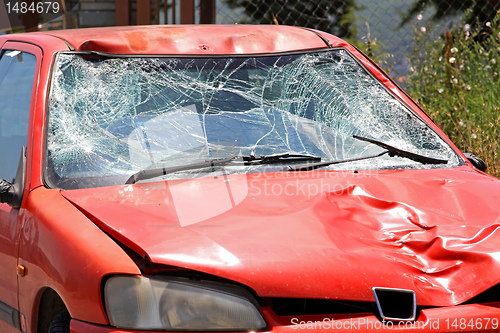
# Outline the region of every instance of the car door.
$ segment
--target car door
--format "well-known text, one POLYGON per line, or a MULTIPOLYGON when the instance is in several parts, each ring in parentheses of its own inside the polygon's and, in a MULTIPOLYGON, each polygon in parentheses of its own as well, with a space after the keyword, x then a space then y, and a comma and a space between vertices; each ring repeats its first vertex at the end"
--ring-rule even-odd
MULTIPOLYGON (((29 126, 35 99, 39 67, 41 60, 41 49, 33 45, 19 42, 6 42, 0 51, 0 178, 12 183, 16 175, 22 148, 31 145, 28 141, 29 126)), ((18 272, 23 273, 18 267, 18 254, 20 225, 23 210, 14 208, 5 203, 0 203, 0 333, 19 332, 22 328, 18 308, 18 272)))

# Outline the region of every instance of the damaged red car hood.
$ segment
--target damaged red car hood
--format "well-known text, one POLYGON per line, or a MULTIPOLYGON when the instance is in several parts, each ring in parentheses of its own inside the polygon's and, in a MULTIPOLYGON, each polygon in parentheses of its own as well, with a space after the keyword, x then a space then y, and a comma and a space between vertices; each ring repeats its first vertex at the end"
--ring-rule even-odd
POLYGON ((153 262, 197 270, 243 283, 264 297, 328 298, 365 301, 373 301, 372 287, 389 287, 415 290, 419 305, 446 305, 459 304, 500 282, 500 188, 499 181, 466 167, 456 169, 389 171, 328 171, 251 174, 146 183, 91 189, 61 191, 62 195, 86 214, 102 229, 118 240, 153 262))

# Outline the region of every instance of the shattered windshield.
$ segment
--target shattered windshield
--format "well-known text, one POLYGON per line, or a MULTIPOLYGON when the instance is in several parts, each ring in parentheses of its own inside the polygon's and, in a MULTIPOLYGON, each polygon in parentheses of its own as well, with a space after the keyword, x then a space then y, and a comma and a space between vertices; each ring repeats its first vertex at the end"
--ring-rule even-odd
MULTIPOLYGON (((266 56, 197 58, 147 57, 106 57, 93 54, 59 53, 53 78, 48 110, 49 114, 45 176, 50 186, 68 189, 123 184, 132 175, 142 170, 177 166, 232 156, 259 156, 288 153, 313 155, 324 161, 355 160, 326 166, 322 169, 444 168, 458 166, 460 162, 455 152, 431 129, 379 83, 343 48, 323 52, 266 56), (384 148, 352 137, 370 138, 412 153, 448 161, 443 165, 429 165, 399 156, 384 154, 372 159, 355 159, 384 152, 384 148)), ((289 161, 283 160, 281 165, 222 165, 218 167, 181 170, 151 180, 189 178, 223 170, 226 174, 281 170, 289 161)))

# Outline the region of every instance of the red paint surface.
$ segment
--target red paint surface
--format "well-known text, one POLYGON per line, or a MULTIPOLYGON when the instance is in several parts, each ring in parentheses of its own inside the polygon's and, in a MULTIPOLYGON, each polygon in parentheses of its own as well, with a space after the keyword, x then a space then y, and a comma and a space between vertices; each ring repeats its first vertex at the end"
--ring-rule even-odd
MULTIPOLYGON (((304 29, 281 26, 255 26, 251 27, 243 25, 213 25, 209 27, 205 25, 178 26, 117 27, 105 29, 97 28, 48 32, 48 34, 68 40, 77 50, 84 50, 113 53, 128 54, 253 54, 261 54, 273 52, 283 52, 304 49, 323 48, 327 45, 313 33, 304 29), (199 44, 208 45, 208 50, 199 49, 199 44)), ((337 43, 342 41, 334 37, 337 43)))
POLYGON ((63 196, 92 216, 101 228, 154 262, 193 269, 228 278, 249 286, 261 296, 347 299, 373 301, 371 288, 375 286, 416 290, 419 305, 451 305, 463 302, 500 281, 500 265, 498 261, 500 238, 500 216, 497 204, 500 199, 500 186, 497 180, 462 167, 455 170, 426 170, 347 172, 312 172, 276 174, 257 174, 150 183, 104 188, 97 193, 93 190, 74 190, 62 192, 63 196))

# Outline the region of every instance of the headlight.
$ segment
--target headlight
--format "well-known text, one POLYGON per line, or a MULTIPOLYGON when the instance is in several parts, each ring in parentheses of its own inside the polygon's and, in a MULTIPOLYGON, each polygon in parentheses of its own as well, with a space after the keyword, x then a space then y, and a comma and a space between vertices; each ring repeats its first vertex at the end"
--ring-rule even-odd
POLYGON ((112 325, 118 328, 148 330, 191 331, 240 331, 263 330, 267 325, 256 307, 257 303, 250 293, 242 288, 230 285, 210 282, 199 283, 184 279, 153 278, 133 276, 116 276, 109 279, 106 283, 104 292, 107 312, 112 325))

